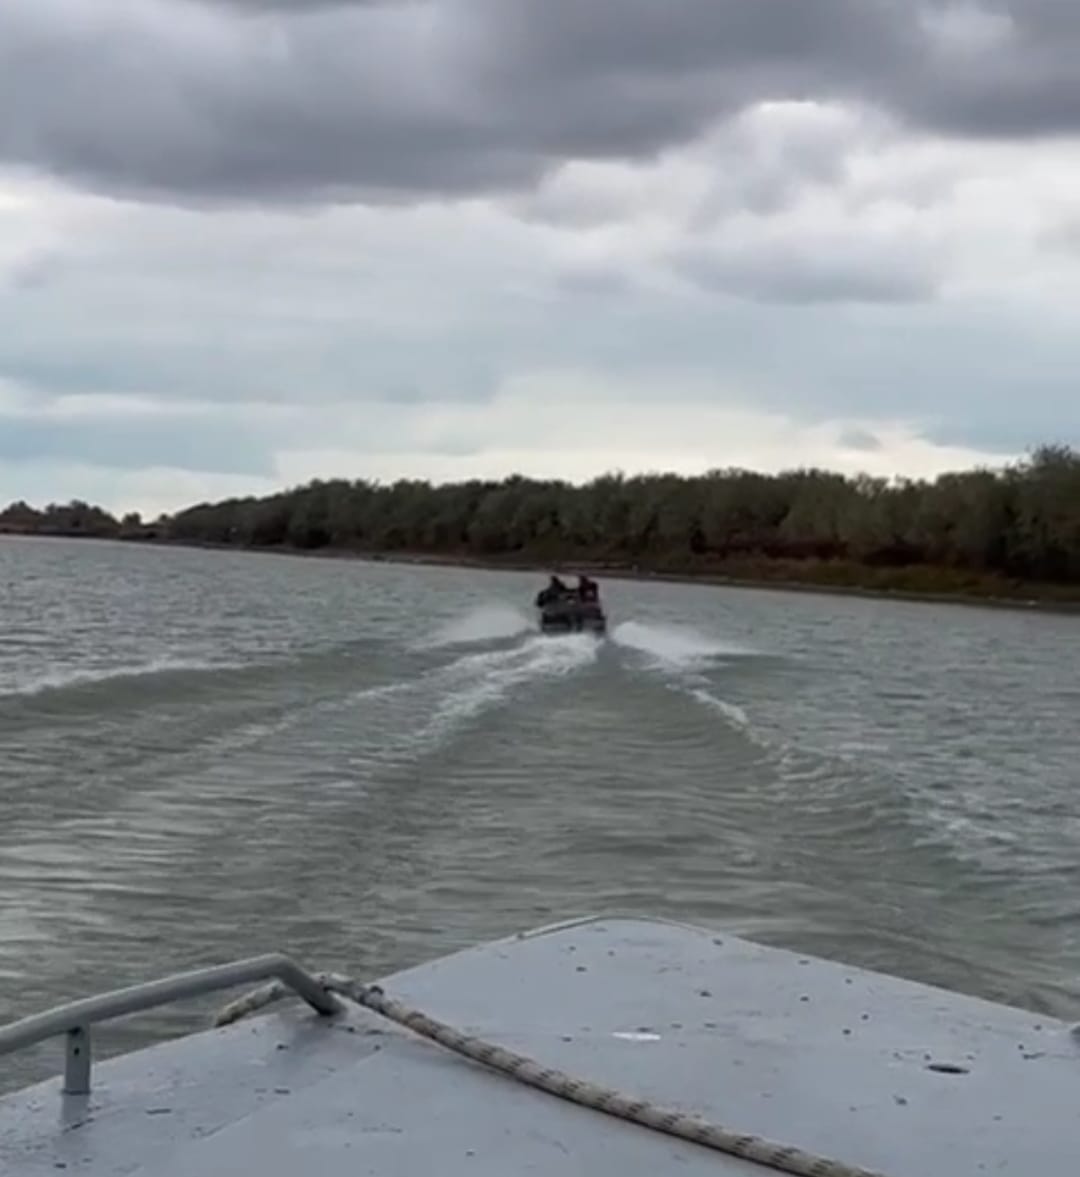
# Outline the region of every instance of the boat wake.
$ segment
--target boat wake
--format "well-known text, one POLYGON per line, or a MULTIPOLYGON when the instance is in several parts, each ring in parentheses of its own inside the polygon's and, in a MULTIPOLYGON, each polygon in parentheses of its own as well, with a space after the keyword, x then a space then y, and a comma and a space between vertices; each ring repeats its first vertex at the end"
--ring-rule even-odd
MULTIPOLYGON (((416 687, 417 694, 429 698, 434 692, 442 695, 418 735, 427 736, 447 732, 485 710, 499 705, 510 693, 527 684, 574 673, 598 660, 605 645, 629 654, 632 662, 622 672, 638 667, 660 677, 669 689, 681 692, 734 727, 749 732, 751 722, 744 709, 718 695, 708 672, 734 660, 753 656, 756 651, 730 641, 721 640, 687 627, 651 624, 632 620, 620 623, 608 634, 608 641, 586 634, 559 636, 529 636, 514 644, 465 655, 432 671, 416 687)), ((502 642, 532 629, 530 621, 519 611, 504 605, 488 605, 446 624, 427 644, 428 649, 502 642)))
POLYGON ((357 692, 349 698, 352 705, 363 710, 367 738, 374 758, 380 762, 412 760, 446 744, 472 722, 510 702, 518 693, 578 673, 596 661, 600 643, 585 634, 556 638, 530 636, 510 646, 462 654, 403 682, 357 692))
POLYGON ((500 602, 485 604, 447 622, 421 643, 421 648, 435 649, 455 646, 480 644, 517 637, 535 628, 530 618, 521 610, 500 602))
POLYGON ((143 680, 164 675, 216 673, 220 671, 241 668, 241 663, 164 655, 141 662, 99 667, 74 667, 21 678, 12 675, 11 681, 0 681, 0 698, 32 698, 49 694, 119 685, 131 680, 143 680))
POLYGON ((660 676, 668 689, 681 693, 719 717, 727 724, 748 735, 752 734, 750 719, 745 710, 717 693, 713 672, 738 660, 755 656, 756 652, 751 648, 704 634, 692 628, 627 621, 616 627, 611 636, 615 644, 635 656, 648 672, 660 676))
POLYGON ((684 668, 701 666, 712 662, 753 656, 755 651, 737 644, 716 639, 690 628, 667 625, 656 625, 627 620, 615 627, 611 636, 616 645, 637 652, 658 668, 684 668))
POLYGON ((442 690, 442 696, 424 730, 430 734, 440 734, 503 702, 517 688, 571 675, 593 663, 598 656, 599 643, 584 634, 557 638, 533 637, 510 649, 465 656, 434 674, 433 680, 442 690))

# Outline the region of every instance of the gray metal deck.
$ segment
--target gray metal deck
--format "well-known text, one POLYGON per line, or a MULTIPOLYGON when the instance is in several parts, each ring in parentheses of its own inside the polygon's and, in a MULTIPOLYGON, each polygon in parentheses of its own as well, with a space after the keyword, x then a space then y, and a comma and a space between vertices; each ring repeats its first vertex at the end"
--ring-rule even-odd
MULTIPOLYGON (((1034 1177, 1074 1177, 1080 1170, 1080 1042, 1059 1021, 681 925, 604 917, 548 929, 479 947, 381 980, 388 993, 461 1028, 566 1071, 744 1131, 898 1177, 977 1177, 989 1173, 1034 1177)), ((522 1174, 764 1174, 769 1170, 572 1105, 493 1074, 360 1009, 327 1019, 296 1002, 270 1013, 97 1065, 90 1095, 61 1095, 59 1078, 0 1100, 0 1173, 15 1177, 66 1174, 192 1177, 256 1173, 263 1177, 459 1174, 500 1177, 522 1174)))

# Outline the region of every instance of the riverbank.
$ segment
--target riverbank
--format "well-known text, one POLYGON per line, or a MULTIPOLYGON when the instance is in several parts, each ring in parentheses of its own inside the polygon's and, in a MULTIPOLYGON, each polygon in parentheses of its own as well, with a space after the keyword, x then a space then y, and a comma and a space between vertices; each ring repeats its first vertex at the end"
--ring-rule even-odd
POLYGON ((649 565, 611 560, 559 558, 526 555, 480 557, 469 553, 441 553, 324 547, 309 549, 286 545, 250 545, 126 537, 125 542, 304 557, 362 560, 369 562, 535 573, 542 577, 553 571, 568 576, 581 571, 597 579, 703 584, 719 587, 810 593, 1073 614, 1080 613, 1080 586, 1014 581, 989 576, 977 577, 961 570, 917 565, 892 568, 863 566, 851 561, 786 560, 765 558, 704 562, 694 565, 649 565))
POLYGON ((871 574, 879 573, 875 583, 848 582, 838 578, 851 575, 851 568, 821 570, 780 566, 787 562, 754 562, 767 567, 721 570, 716 568, 682 569, 651 568, 604 561, 547 561, 447 556, 422 553, 381 553, 345 552, 340 555, 377 562, 528 572, 544 575, 554 571, 566 576, 581 572, 598 579, 633 581, 656 581, 782 592, 797 592, 998 608, 1080 614, 1080 586, 1063 586, 987 580, 951 589, 910 587, 921 578, 911 573, 940 573, 937 569, 858 570, 871 574))

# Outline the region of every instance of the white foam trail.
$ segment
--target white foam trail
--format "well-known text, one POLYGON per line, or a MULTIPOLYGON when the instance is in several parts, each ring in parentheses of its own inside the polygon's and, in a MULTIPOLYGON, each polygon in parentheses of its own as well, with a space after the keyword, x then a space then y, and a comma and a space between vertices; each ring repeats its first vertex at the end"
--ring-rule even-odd
POLYGON ((509 647, 463 654, 410 680, 358 692, 349 698, 362 706, 367 724, 375 723, 377 748, 366 750, 352 762, 355 769, 412 761, 449 741, 456 731, 475 717, 500 706, 512 693, 550 679, 572 675, 597 660, 600 643, 588 634, 553 638, 531 637, 509 647))
POLYGON ((415 682, 401 681, 358 689, 344 696, 319 701, 306 706, 298 706, 269 720, 259 720, 233 728, 215 739, 208 741, 205 746, 218 751, 236 751, 253 746, 303 725, 309 724, 316 715, 326 717, 334 713, 348 710, 365 703, 378 703, 381 699, 403 693, 415 687, 415 682))
POLYGON ((522 611, 504 603, 489 603, 474 609, 468 613, 444 624, 427 642, 427 646, 438 647, 478 643, 515 637, 533 628, 531 621, 522 611))
POLYGON ((446 691, 429 721, 419 734, 421 741, 440 737, 476 715, 499 704, 515 687, 543 679, 568 676, 595 661, 600 644, 587 634, 556 638, 533 638, 509 651, 497 651, 466 656, 446 667, 437 675, 446 691))
POLYGON ((685 691, 689 696, 706 708, 716 711, 734 726, 746 732, 750 727, 750 719, 746 712, 740 707, 726 701, 703 688, 690 688, 685 691))
POLYGON ((669 689, 683 693, 700 705, 720 716, 727 724, 743 733, 755 743, 766 746, 754 731, 749 715, 740 707, 712 692, 708 676, 704 672, 710 663, 725 659, 752 656, 754 651, 738 644, 713 638, 691 628, 629 621, 617 626, 611 636, 617 645, 645 656, 646 668, 666 679, 669 689))
POLYGON ((785 755, 787 748, 785 744, 778 744, 756 726, 743 708, 720 697, 703 685, 699 685, 695 675, 685 681, 668 683, 669 689, 683 693, 701 706, 721 717, 723 721, 762 751, 772 757, 785 755))
POLYGON ((74 668, 59 670, 13 683, 0 689, 0 697, 32 697, 43 693, 77 687, 103 684, 116 680, 144 677, 173 672, 210 672, 237 668, 239 664, 169 656, 164 656, 139 663, 93 668, 74 668))
POLYGON ((612 640, 618 645, 647 655, 658 664, 673 667, 689 667, 721 657, 735 657, 751 655, 752 651, 733 643, 716 640, 690 628, 653 625, 628 620, 616 626, 611 635, 612 640))

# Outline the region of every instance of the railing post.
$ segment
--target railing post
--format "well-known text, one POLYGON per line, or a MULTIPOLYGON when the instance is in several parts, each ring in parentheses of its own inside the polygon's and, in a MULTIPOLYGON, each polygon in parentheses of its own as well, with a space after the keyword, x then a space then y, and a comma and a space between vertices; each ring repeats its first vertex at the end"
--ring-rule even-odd
POLYGON ((62 1034, 67 1038, 63 1092, 70 1095, 87 1095, 90 1089, 92 1055, 91 1025, 174 1001, 200 995, 247 982, 274 977, 298 994, 322 1015, 329 1016, 342 1010, 341 1002, 319 981, 281 953, 261 956, 179 974, 71 1002, 0 1027, 0 1056, 62 1034))
POLYGON ((89 1093, 92 1058, 91 1053, 91 1034, 89 1026, 78 1026, 66 1031, 66 1042, 65 1076, 63 1090, 65 1094, 84 1095, 89 1093))

